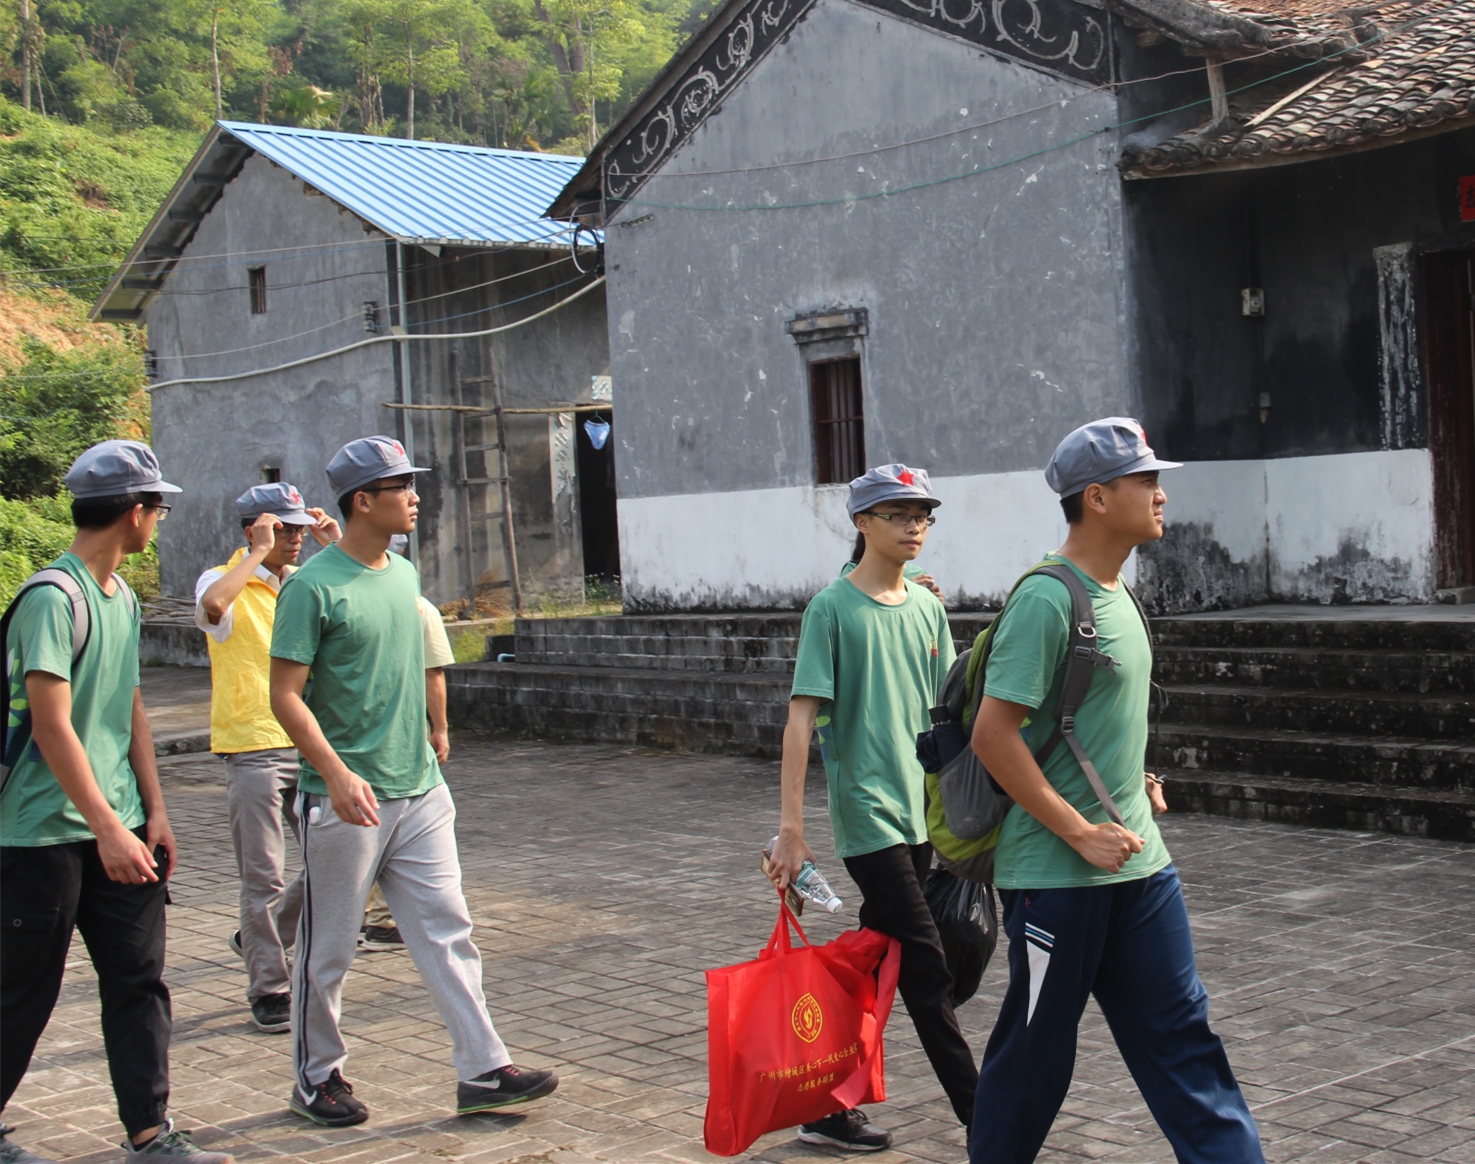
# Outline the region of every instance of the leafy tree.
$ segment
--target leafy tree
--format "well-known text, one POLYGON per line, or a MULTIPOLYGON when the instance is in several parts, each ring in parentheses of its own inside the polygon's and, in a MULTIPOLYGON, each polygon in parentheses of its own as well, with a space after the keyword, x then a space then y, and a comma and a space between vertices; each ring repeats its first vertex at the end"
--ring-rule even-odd
POLYGON ((93 345, 71 352, 59 352, 36 339, 23 339, 24 363, 0 377, 0 495, 17 499, 47 496, 61 491, 65 473, 82 450, 99 441, 124 436, 146 439, 148 428, 141 353, 134 344, 117 343, 93 345))

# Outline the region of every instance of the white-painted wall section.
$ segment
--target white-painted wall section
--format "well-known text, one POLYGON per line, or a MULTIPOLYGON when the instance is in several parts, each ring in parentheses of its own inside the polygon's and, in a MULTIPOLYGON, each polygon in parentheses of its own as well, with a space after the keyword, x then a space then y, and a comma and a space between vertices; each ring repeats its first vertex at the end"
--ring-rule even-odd
MULTIPOLYGON (((1169 538, 1177 542, 1171 564, 1152 554, 1128 561, 1126 575, 1158 608, 1176 610, 1232 606, 1265 601, 1354 602, 1423 602, 1433 596, 1432 470, 1427 449, 1297 458, 1194 463, 1165 475, 1169 538), (1184 568, 1185 547, 1197 539, 1206 548, 1184 568)), ((796 608, 836 576, 854 541, 843 487, 796 487, 620 499, 619 515, 624 591, 630 610, 796 608)), ((934 490, 944 502, 922 559, 956 608, 996 607, 1020 573, 1066 536, 1063 518, 1038 469, 1007 473, 933 478, 934 490)))

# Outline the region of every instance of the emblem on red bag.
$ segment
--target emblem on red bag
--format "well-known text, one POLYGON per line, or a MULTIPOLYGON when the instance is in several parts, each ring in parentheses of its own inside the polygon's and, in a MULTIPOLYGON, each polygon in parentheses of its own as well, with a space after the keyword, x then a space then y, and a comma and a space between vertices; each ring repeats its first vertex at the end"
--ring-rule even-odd
POLYGON ((791 1013, 791 1021, 796 1034, 807 1043, 813 1043, 823 1029, 823 1014, 818 1003, 811 994, 806 993, 796 1003, 791 1013))

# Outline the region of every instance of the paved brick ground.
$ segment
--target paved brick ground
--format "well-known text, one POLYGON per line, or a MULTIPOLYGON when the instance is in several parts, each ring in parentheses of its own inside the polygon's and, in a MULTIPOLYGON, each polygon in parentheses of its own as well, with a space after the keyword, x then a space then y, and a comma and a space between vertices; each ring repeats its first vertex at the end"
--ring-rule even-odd
MULTIPOLYGON (((448 773, 457 794, 464 868, 496 1022, 519 1059, 562 1072, 558 1095, 517 1115, 455 1119, 448 1042, 405 954, 362 955, 348 984, 344 1023, 352 1049, 347 1073, 375 1114, 368 1126, 326 1133, 286 1113, 289 1041, 248 1027, 240 965, 227 947, 235 896, 219 764, 208 757, 176 757, 164 765, 166 788, 183 851, 170 918, 176 1116, 205 1143, 230 1148, 241 1158, 347 1162, 456 1161, 574 1164, 584 1161, 703 1161, 701 1123, 706 1087, 703 968, 751 958, 772 925, 770 898, 755 868, 757 848, 773 831, 777 813, 776 764, 602 747, 492 741, 461 737, 448 773)), ((1475 848, 1183 816, 1164 825, 1187 886, 1214 1017, 1258 1114, 1272 1162, 1475 1161, 1475 848)), ((30 1073, 6 1113, 26 1145, 66 1161, 120 1159, 90 969, 79 941, 60 1005, 30 1073)), ((1088 1011, 1075 1084, 1042 1161, 1153 1164, 1173 1158, 1128 1080, 1098 1014, 1088 1011)), ((962 1161, 963 1144, 899 1005, 887 1039, 891 1101, 871 1113, 896 1132, 896 1147, 877 1161, 962 1161)), ((1002 986, 1002 956, 960 1017, 980 1053, 1002 986)), ((811 792, 811 839, 842 895, 851 889, 833 855, 819 793, 811 792)), ((783 1162, 824 1157, 779 1133, 761 1140, 748 1160, 783 1162)), ((811 930, 824 938, 853 923, 853 900, 838 917, 814 919, 811 930)))

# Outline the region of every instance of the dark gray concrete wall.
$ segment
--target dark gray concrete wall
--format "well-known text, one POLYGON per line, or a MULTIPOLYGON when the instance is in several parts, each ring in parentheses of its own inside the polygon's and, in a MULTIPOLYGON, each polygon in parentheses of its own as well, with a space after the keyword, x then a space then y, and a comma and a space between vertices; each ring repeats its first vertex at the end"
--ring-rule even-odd
MULTIPOLYGON (((409 345, 413 402, 423 405, 455 403, 452 361, 463 380, 462 403, 488 407, 495 397, 487 376, 496 376, 505 406, 528 408, 591 401, 593 377, 610 373, 604 295, 598 289, 535 322, 498 335, 409 345)), ((443 249, 438 256, 416 246, 404 248, 410 331, 445 335, 472 333, 525 320, 580 290, 593 276, 579 273, 566 248, 548 251, 443 249)), ((416 454, 439 471, 424 480, 420 529, 422 580, 438 602, 464 595, 470 572, 479 584, 503 582, 509 577, 499 522, 478 516, 487 510, 501 511, 497 488, 474 487, 471 494, 472 520, 467 524, 459 502, 452 412, 401 412, 400 423, 412 426, 416 454)), ((513 520, 520 576, 526 593, 565 596, 581 590, 584 573, 576 485, 571 479, 559 490, 555 448, 559 434, 573 431, 553 416, 509 416, 507 428, 513 483, 513 520)), ((471 417, 466 424, 468 446, 495 444, 495 426, 489 417, 471 417)), ((471 477, 494 476, 501 472, 494 452, 474 452, 467 458, 471 477)))
POLYGON ((1120 192, 1110 137, 1093 138, 1018 164, 952 182, 950 178, 1087 134, 1114 119, 1114 99, 845 0, 822 0, 618 215, 607 233, 611 362, 621 418, 617 430, 621 499, 808 485, 814 480, 808 392, 799 351, 783 326, 794 315, 830 307, 865 307, 870 317, 863 362, 868 461, 924 464, 936 475, 984 474, 1042 466, 1062 433, 1088 417, 1130 410, 1119 276, 1120 192), (986 120, 989 126, 895 150, 815 164, 760 169, 941 134, 986 120), (705 212, 678 206, 755 206, 823 201, 835 204, 800 209, 705 212), (845 199, 922 184, 928 187, 864 202, 845 199))
MULTIPOLYGON (((325 197, 305 194, 302 183, 258 155, 249 159, 197 231, 186 258, 147 311, 149 346, 158 354, 161 383, 182 375, 228 375, 287 362, 363 339, 362 303, 388 300, 383 239, 325 197), (268 312, 251 315, 247 272, 252 252, 267 249, 268 312)), ((395 431, 393 415, 381 405, 396 398, 391 345, 386 343, 286 372, 217 384, 162 386, 152 393, 153 439, 167 476, 185 489, 160 532, 161 586, 165 594, 188 595, 201 569, 220 563, 242 542, 232 500, 273 467, 302 490, 308 503, 336 511, 325 480, 325 466, 338 446, 361 435, 395 431)))
POLYGON ((1427 398, 1416 384, 1401 438, 1388 440, 1380 359, 1378 249, 1407 243, 1414 253, 1443 246, 1475 244, 1475 225, 1458 223, 1458 176, 1475 171, 1475 129, 1339 158, 1224 174, 1133 181, 1125 184, 1134 326, 1134 373, 1141 386, 1145 424, 1167 454, 1186 461, 1286 457, 1426 445, 1427 398), (1241 315, 1240 289, 1254 286, 1265 289, 1266 315, 1260 320, 1241 315), (1266 421, 1259 419, 1260 393, 1271 397, 1266 421))

